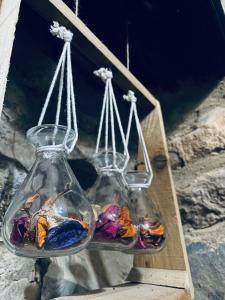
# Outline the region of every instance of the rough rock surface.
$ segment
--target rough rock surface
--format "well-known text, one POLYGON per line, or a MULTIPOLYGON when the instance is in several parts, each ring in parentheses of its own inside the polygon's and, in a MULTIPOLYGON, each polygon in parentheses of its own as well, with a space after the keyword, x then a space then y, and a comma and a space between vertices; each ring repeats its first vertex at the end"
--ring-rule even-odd
POLYGON ((182 218, 183 224, 188 225, 196 229, 200 229, 212 226, 213 225, 225 221, 225 168, 220 168, 196 177, 192 184, 188 186, 178 190, 178 197, 180 204, 181 208, 182 218))
POLYGON ((225 223, 225 172, 224 168, 225 160, 225 137, 224 133, 225 123, 225 104, 224 100, 225 88, 225 81, 223 80, 218 85, 204 100, 204 101, 193 110, 186 114, 183 122, 176 126, 169 134, 169 148, 174 177, 176 186, 189 257, 196 297, 197 300, 203 300, 207 299, 216 300, 221 300, 225 298, 225 237, 224 233, 225 223))
POLYGON ((217 107, 203 114, 198 111, 196 118, 186 129, 185 132, 180 132, 174 135, 170 141, 170 146, 174 152, 178 154, 181 159, 185 162, 192 160, 195 158, 202 157, 210 153, 219 149, 224 149, 225 141, 225 135, 224 131, 225 121, 225 108, 221 107, 217 107))
POLYGON ((194 283, 195 287, 195 299, 223 300, 225 296, 225 288, 224 284, 225 280, 225 268, 224 268, 225 250, 224 221, 223 223, 219 223, 206 229, 196 230, 192 230, 186 233, 186 240, 188 243, 187 251, 188 250, 190 265, 194 283))
POLYGON ((0 299, 15 300, 38 300, 40 296, 40 287, 38 281, 38 274, 35 268, 35 263, 33 260, 22 258, 19 259, 15 256, 6 250, 5 246, 0 242, 0 251, 1 255, 0 266, 0 299))

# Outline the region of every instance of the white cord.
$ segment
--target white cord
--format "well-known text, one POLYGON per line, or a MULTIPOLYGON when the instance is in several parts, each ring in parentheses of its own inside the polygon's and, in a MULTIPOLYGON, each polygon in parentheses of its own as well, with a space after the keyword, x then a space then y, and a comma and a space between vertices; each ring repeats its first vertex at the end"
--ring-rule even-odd
MULTIPOLYGON (((134 118, 136 125, 139 139, 143 154, 144 162, 147 174, 149 174, 148 179, 145 183, 141 183, 139 187, 149 187, 151 184, 153 177, 153 173, 150 160, 145 142, 140 122, 138 115, 136 103, 137 99, 134 93, 134 92, 129 90, 127 95, 123 95, 124 101, 125 100, 131 103, 131 105, 128 123, 126 138, 126 142, 127 146, 128 147, 130 135, 132 119, 134 118)), ((136 187, 139 184, 135 184, 136 187)))
POLYGON ((109 123, 110 121, 111 135, 112 140, 113 158, 113 165, 104 167, 105 170, 112 171, 123 172, 126 167, 129 160, 129 155, 125 135, 122 126, 120 117, 112 84, 112 80, 113 76, 111 71, 106 68, 101 68, 93 73, 102 79, 105 84, 105 90, 104 94, 100 120, 95 152, 98 154, 103 127, 103 122, 105 117, 105 145, 104 145, 106 156, 109 151, 109 123), (121 136, 124 150, 125 160, 124 164, 119 168, 117 165, 116 155, 117 155, 116 147, 115 126, 115 121, 117 121, 119 127, 119 131, 121 136))
POLYGON ((79 12, 79 0, 75 0, 75 13, 78 18, 79 12))
POLYGON ((129 23, 127 23, 126 30, 126 61, 127 69, 130 70, 130 51, 129 36, 129 23))
POLYGON ((57 132, 57 127, 59 124, 61 110, 62 96, 64 86, 65 64, 67 71, 66 81, 67 99, 67 128, 63 143, 64 148, 65 148, 69 154, 74 148, 78 138, 78 133, 76 113, 75 98, 73 83, 72 67, 71 58, 71 42, 73 35, 73 33, 62 26, 60 26, 58 22, 53 22, 53 25, 49 28, 52 35, 64 40, 65 44, 53 77, 40 117, 38 122, 38 126, 42 125, 52 94, 54 88, 61 68, 58 97, 55 123, 55 127, 53 135, 53 140, 55 145, 55 139, 57 132), (72 121, 73 123, 73 129, 75 133, 74 139, 69 148, 67 145, 72 127, 72 121))

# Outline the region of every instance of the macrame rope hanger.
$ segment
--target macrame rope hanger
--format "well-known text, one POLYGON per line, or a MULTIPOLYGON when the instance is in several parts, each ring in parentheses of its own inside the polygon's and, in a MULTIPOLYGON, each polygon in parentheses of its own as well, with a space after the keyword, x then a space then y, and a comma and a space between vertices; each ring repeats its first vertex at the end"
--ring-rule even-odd
POLYGON ((62 98, 64 84, 65 68, 67 69, 66 78, 67 104, 67 128, 63 143, 58 147, 64 147, 69 154, 74 148, 78 138, 78 133, 76 112, 75 97, 73 82, 72 66, 71 59, 71 42, 73 37, 73 33, 69 30, 64 27, 59 25, 59 23, 54 21, 50 28, 50 33, 60 39, 64 40, 64 46, 52 80, 40 117, 38 122, 38 126, 42 125, 55 85, 59 76, 59 90, 58 94, 57 107, 55 121, 55 128, 53 136, 53 143, 55 143, 55 139, 57 132, 57 127, 59 124, 61 110, 62 98), (75 133, 75 137, 69 148, 67 144, 71 130, 72 128, 75 133))
POLYGON ((142 131, 140 121, 138 116, 137 107, 136 105, 137 99, 133 91, 129 90, 127 95, 123 95, 124 101, 125 100, 131 103, 129 118, 126 136, 126 141, 127 147, 128 147, 130 136, 131 127, 132 121, 134 118, 136 125, 137 131, 141 148, 143 152, 144 163, 146 170, 147 175, 148 175, 147 179, 145 183, 135 184, 133 185, 143 187, 149 187, 151 184, 153 176, 153 173, 150 160, 145 142, 142 131))
POLYGON ((103 128, 103 123, 105 118, 105 149, 106 156, 109 151, 109 132, 111 128, 111 137, 113 157, 113 165, 105 167, 110 171, 114 171, 123 172, 126 167, 129 160, 129 155, 127 147, 125 135, 122 126, 120 117, 112 84, 112 80, 113 76, 112 72, 106 68, 101 68, 98 70, 94 71, 94 73, 97 77, 101 78, 105 85, 105 90, 104 94, 100 120, 95 152, 98 154, 99 152, 100 142, 102 134, 103 128), (118 126, 122 141, 124 150, 125 161, 123 166, 119 168, 117 164, 116 153, 116 148, 115 125, 115 121, 117 121, 118 126))

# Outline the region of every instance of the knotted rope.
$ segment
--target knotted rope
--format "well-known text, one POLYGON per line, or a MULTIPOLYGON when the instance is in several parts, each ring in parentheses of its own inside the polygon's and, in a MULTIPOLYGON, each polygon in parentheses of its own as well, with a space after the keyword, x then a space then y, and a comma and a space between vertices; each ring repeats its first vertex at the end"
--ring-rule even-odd
POLYGON ((125 135, 123 130, 119 113, 113 88, 112 84, 112 80, 113 76, 112 72, 106 68, 101 68, 93 73, 98 77, 101 78, 105 85, 105 90, 104 94, 100 120, 95 152, 99 154, 99 149, 101 137, 103 129, 103 122, 105 117, 105 152, 107 153, 109 150, 109 124, 111 128, 112 145, 113 155, 113 166, 109 169, 108 167, 107 170, 122 172, 125 168, 129 159, 129 155, 125 135), (121 137, 123 145, 124 150, 124 154, 126 158, 126 160, 123 167, 119 168, 116 163, 116 149, 115 126, 115 117, 118 124, 119 130, 121 137))
POLYGON ((78 138, 78 133, 76 112, 75 97, 74 89, 73 84, 73 79, 71 57, 71 42, 73 37, 73 33, 69 30, 64 27, 59 25, 59 23, 54 21, 50 28, 50 33, 60 39, 64 40, 64 46, 52 80, 40 117, 38 123, 39 126, 42 125, 52 94, 54 88, 58 77, 60 72, 59 88, 55 124, 54 139, 57 133, 57 127, 59 124, 60 115, 61 111, 62 95, 64 86, 65 66, 66 65, 67 72, 66 77, 67 85, 66 83, 67 97, 67 129, 64 140, 62 145, 63 145, 69 154, 74 148, 78 138), (67 144, 68 140, 70 131, 71 131, 72 127, 75 132, 75 137, 70 147, 68 149, 67 144))
POLYGON ((138 135, 143 154, 144 162, 147 174, 149 175, 148 181, 144 184, 142 182, 141 186, 144 187, 149 187, 151 184, 153 176, 153 173, 150 160, 145 142, 142 131, 140 122, 137 111, 137 107, 136 105, 137 99, 133 91, 129 90, 127 95, 123 95, 123 99, 131 103, 128 125, 127 129, 126 140, 127 147, 128 147, 130 135, 132 120, 134 118, 136 125, 138 135))

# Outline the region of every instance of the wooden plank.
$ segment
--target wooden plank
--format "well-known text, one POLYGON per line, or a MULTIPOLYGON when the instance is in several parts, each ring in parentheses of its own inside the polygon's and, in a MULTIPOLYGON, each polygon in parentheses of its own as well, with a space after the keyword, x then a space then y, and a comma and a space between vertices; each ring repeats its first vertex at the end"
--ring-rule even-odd
POLYGON ((5 93, 7 81, 7 77, 9 69, 11 54, 13 45, 15 30, 16 23, 17 23, 20 5, 21 0, 2 0, 0 10, 0 115, 2 110, 5 93))
MULTIPOLYGON (((149 190, 149 194, 153 200, 154 199, 159 210, 162 214, 163 218, 168 229, 167 246, 160 252, 153 255, 136 255, 134 259, 134 267, 166 269, 171 270, 180 270, 187 271, 189 275, 189 287, 193 294, 193 289, 188 260, 179 211, 174 184, 172 177, 171 169, 169 165, 169 159, 163 121, 162 118, 160 105, 158 104, 154 110, 142 123, 142 127, 149 155, 153 165, 154 178, 151 186, 149 190)), ((142 159, 140 152, 139 154, 139 159, 142 159)))
POLYGON ((97 67, 105 66, 112 67, 114 75, 114 80, 126 93, 128 89, 133 89, 141 99, 142 105, 146 105, 146 109, 149 109, 149 101, 153 107, 156 105, 157 101, 153 96, 141 83, 119 60, 88 28, 62 0, 25 0, 27 4, 46 20, 51 24, 53 19, 66 26, 74 33, 73 46, 77 48, 83 55, 97 67))
POLYGON ((89 299, 102 300, 122 300, 126 299, 133 300, 190 300, 190 295, 183 289, 178 289, 159 286, 150 285, 146 284, 128 284, 123 286, 111 288, 105 288, 101 290, 92 292, 93 293, 88 293, 81 295, 67 296, 51 299, 54 300, 85 300, 89 299))
POLYGON ((184 288, 189 288, 189 284, 188 283, 189 279, 188 275, 189 276, 187 271, 173 270, 160 269, 144 268, 132 268, 132 269, 127 279, 128 281, 133 282, 145 283, 146 284, 161 285, 169 287, 184 288))

